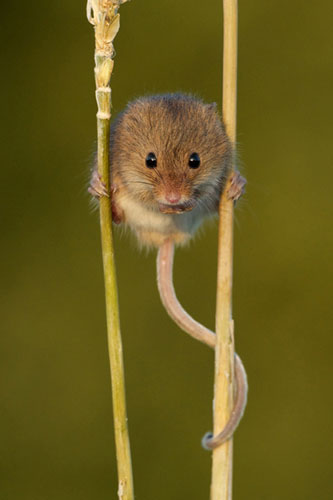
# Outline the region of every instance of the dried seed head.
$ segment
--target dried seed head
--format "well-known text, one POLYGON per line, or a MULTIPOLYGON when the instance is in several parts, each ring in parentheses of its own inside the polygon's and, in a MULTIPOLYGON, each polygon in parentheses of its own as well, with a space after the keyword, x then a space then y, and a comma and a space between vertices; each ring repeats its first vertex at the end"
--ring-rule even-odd
POLYGON ((126 2, 128 0, 88 0, 86 9, 88 21, 95 27, 96 53, 103 56, 112 58, 114 52, 113 45, 113 41, 119 30, 120 24, 120 17, 117 12, 120 5, 126 2))

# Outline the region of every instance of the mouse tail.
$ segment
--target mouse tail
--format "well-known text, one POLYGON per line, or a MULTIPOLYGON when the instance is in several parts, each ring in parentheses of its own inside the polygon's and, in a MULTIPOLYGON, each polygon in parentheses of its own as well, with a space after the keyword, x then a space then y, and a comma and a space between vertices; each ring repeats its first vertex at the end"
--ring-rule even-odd
MULTIPOLYGON (((179 327, 196 339, 204 343, 210 347, 215 349, 216 341, 216 334, 192 318, 184 309, 178 300, 174 289, 173 280, 174 245, 171 240, 167 240, 160 246, 157 257, 157 281, 160 297, 164 307, 169 315, 179 327)), ((214 436, 210 433, 207 433, 202 440, 203 447, 207 449, 213 449, 219 446, 231 438, 241 419, 244 413, 247 401, 248 386, 246 372, 242 362, 239 356, 235 353, 235 374, 236 388, 235 403, 229 420, 224 428, 218 435, 214 436)))

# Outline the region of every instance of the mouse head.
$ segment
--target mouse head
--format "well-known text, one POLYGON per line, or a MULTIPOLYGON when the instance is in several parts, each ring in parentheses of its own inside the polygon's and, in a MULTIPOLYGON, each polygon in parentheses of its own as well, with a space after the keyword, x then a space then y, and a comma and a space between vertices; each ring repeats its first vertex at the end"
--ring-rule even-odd
POLYGON ((152 209, 167 213, 180 213, 191 210, 198 205, 211 209, 215 208, 224 182, 229 172, 231 161, 231 146, 214 104, 206 104, 199 100, 183 94, 169 94, 142 98, 130 103, 113 125, 111 131, 111 159, 112 171, 118 174, 130 193, 152 209))

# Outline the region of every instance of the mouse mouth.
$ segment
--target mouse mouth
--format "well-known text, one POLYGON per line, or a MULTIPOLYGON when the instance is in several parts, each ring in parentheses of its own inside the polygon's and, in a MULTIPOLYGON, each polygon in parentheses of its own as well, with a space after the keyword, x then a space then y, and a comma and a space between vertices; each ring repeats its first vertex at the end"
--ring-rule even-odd
POLYGON ((159 208, 160 212, 167 214, 179 214, 190 211, 194 208, 196 204, 195 200, 189 200, 185 202, 178 204, 169 204, 159 203, 159 208))

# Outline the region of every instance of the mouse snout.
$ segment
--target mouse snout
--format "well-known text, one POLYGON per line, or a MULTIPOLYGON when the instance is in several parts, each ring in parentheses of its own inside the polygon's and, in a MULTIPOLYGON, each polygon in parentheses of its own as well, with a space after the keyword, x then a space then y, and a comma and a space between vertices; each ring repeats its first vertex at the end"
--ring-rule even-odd
POLYGON ((173 204, 178 204, 181 199, 181 195, 179 192, 175 191, 165 192, 165 199, 168 203, 173 204))
POLYGON ((176 188, 164 190, 157 199, 159 206, 160 212, 167 214, 178 214, 192 210, 195 205, 195 201, 190 199, 187 195, 183 193, 183 190, 176 188))

